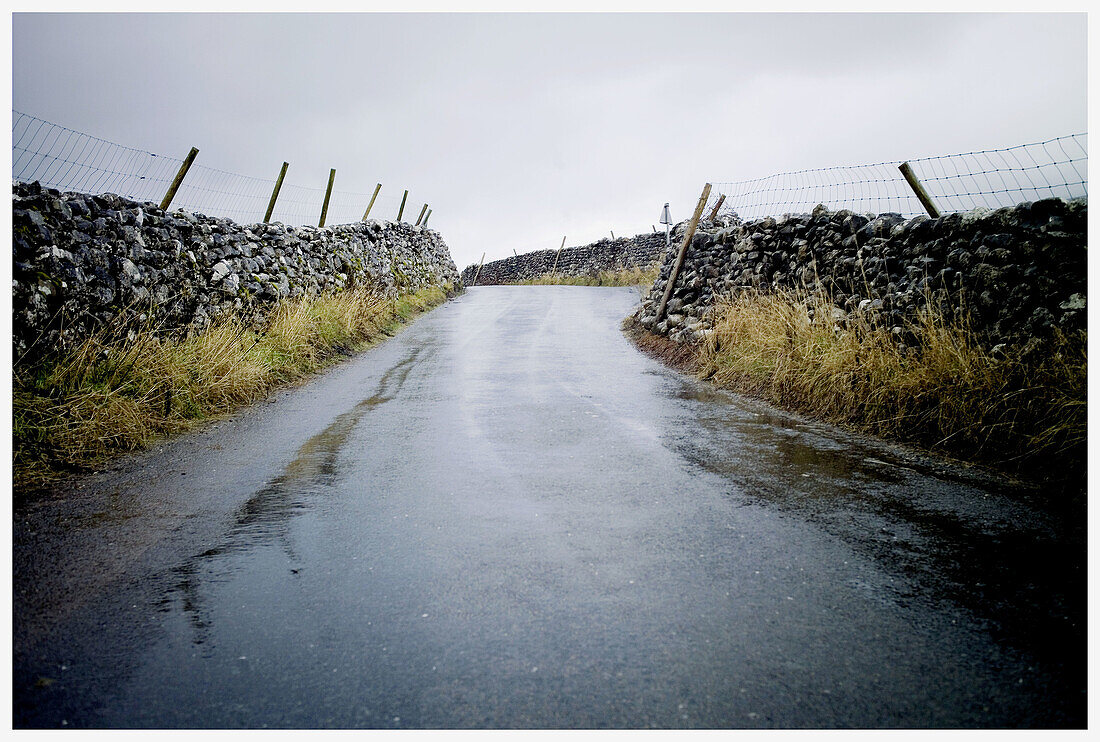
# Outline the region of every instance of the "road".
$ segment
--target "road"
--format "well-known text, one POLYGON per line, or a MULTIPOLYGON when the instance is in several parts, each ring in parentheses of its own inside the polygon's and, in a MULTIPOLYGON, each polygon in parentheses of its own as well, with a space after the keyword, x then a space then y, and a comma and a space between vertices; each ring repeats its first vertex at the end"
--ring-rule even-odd
POLYGON ((731 728, 1085 726, 1085 538, 1082 517, 1044 507, 1044 493, 784 413, 684 377, 635 350, 618 328, 639 298, 635 289, 480 287, 420 318, 389 341, 225 421, 118 463, 48 496, 17 502, 14 514, 14 724, 18 727, 731 728))

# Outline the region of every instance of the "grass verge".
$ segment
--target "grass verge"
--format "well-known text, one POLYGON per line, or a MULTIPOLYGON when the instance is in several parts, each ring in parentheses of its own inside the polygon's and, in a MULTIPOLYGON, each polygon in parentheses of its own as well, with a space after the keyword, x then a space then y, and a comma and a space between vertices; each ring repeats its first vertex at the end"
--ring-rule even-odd
POLYGON ((724 388, 765 400, 778 406, 951 457, 988 465, 1018 475, 1056 479, 1075 488, 1084 484, 1086 458, 1086 338, 1083 332, 1074 337, 1057 335, 1025 354, 993 354, 979 343, 970 328, 925 309, 907 329, 921 339, 919 350, 901 349, 889 329, 876 324, 871 315, 851 314, 842 325, 835 324, 828 299, 793 293, 744 293, 717 303, 714 312, 714 333, 704 342, 685 350, 662 349, 657 337, 639 341, 680 368, 724 388))
POLYGON ((107 328, 63 356, 29 367, 13 368, 13 484, 16 491, 38 489, 65 474, 87 469, 117 453, 141 449, 159 438, 192 428, 205 419, 217 417, 263 397, 274 387, 305 377, 389 335, 410 318, 445 301, 449 289, 434 287, 388 300, 358 289, 280 302, 262 327, 255 328, 239 317, 231 317, 201 332, 169 337, 147 326, 121 342, 108 339, 118 328, 107 328))
POLYGON ((656 279, 660 268, 660 263, 656 263, 650 266, 626 268, 613 271, 609 270, 580 276, 568 276, 553 274, 546 274, 535 279, 514 282, 515 285, 572 285, 595 286, 625 286, 646 285, 651 286, 656 279))

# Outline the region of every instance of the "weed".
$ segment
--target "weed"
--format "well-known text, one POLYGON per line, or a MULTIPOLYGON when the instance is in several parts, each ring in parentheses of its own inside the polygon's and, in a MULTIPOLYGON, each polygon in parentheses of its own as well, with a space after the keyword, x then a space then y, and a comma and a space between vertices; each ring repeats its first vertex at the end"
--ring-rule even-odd
POLYGON ((568 276, 557 274, 546 274, 535 279, 513 282, 520 285, 574 285, 597 286, 631 286, 640 285, 651 286, 656 279, 660 268, 660 262, 646 267, 635 267, 616 270, 609 270, 578 276, 568 276))
POLYGON ((964 321, 945 318, 933 303, 920 311, 906 330, 921 340, 915 349, 900 345, 892 332, 874 321, 874 315, 856 312, 837 322, 829 298, 795 292, 765 293, 746 292, 720 301, 714 309, 714 331, 697 349, 695 363, 699 375, 720 386, 768 400, 777 405, 864 430, 882 437, 915 443, 927 449, 1012 470, 1040 467, 1084 477, 1086 418, 1086 337, 1055 334, 1037 351, 1006 356, 987 351, 964 321))
POLYGON ((260 327, 232 315, 201 332, 171 335, 150 324, 130 333, 128 339, 117 341, 118 327, 108 326, 63 355, 32 365, 16 364, 13 370, 13 476, 16 490, 44 485, 63 473, 85 469, 114 454, 144 448, 154 440, 190 428, 205 419, 222 415, 265 396, 276 385, 295 381, 373 343, 416 314, 445 301, 445 289, 431 288, 389 300, 359 289, 282 301, 260 327))

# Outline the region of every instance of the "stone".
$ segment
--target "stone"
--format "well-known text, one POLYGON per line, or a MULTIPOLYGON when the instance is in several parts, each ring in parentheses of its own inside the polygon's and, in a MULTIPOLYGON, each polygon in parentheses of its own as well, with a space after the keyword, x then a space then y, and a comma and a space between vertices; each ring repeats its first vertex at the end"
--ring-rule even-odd
POLYGON ((231 266, 223 260, 215 264, 210 279, 212 283, 218 283, 228 276, 232 271, 231 266))
POLYGON ((1059 308, 1065 310, 1081 310, 1086 309, 1086 298, 1084 294, 1080 293, 1074 293, 1065 301, 1059 304, 1059 308))
POLYGON ((140 270, 137 265, 127 258, 122 258, 119 263, 121 273, 132 283, 139 283, 142 279, 142 275, 140 270))
POLYGON ((69 262, 73 262, 74 258, 72 253, 66 250, 61 249, 55 246, 50 246, 48 253, 50 257, 56 260, 64 260, 69 262))

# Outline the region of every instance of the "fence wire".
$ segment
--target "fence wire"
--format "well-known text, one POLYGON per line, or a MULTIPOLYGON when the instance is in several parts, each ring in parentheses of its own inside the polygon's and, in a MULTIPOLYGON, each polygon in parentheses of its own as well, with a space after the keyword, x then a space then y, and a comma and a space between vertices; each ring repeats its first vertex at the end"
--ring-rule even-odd
MULTIPOLYGON (((1008 148, 909 160, 910 165, 941 212, 965 211, 976 207, 996 208, 1048 197, 1087 197, 1087 134, 1078 134, 1008 148)), ((96 194, 110 192, 141 202, 160 203, 183 160, 126 147, 13 110, 12 139, 12 178, 24 182, 36 181, 54 189, 96 194)), ((894 162, 786 172, 746 181, 714 183, 708 213, 723 195, 722 213, 736 212, 743 219, 810 211, 818 204, 865 213, 895 212, 910 216, 925 212, 894 162)), ((171 206, 248 224, 262 222, 276 179, 256 178, 193 164, 171 206)), ((317 188, 283 183, 271 220, 296 225, 318 224, 329 171, 317 172, 317 188)), ((361 219, 372 194, 333 190, 325 224, 351 223, 361 219)), ((402 199, 398 192, 383 188, 371 209, 371 218, 396 219, 402 199)), ((405 205, 403 220, 415 223, 422 205, 413 193, 405 205)))
MULTIPOLYGON (((21 182, 37 181, 48 188, 92 194, 112 193, 141 202, 160 203, 184 160, 167 157, 113 143, 13 110, 12 139, 12 179, 21 182)), ((172 201, 171 207, 212 216, 228 218, 242 224, 262 223, 276 181, 223 171, 194 163, 172 201)), ((283 183, 270 221, 293 225, 318 225, 329 173, 327 169, 317 173, 318 188, 283 183)), ((326 226, 360 221, 373 194, 332 190, 326 217, 326 226)), ((371 208, 370 218, 396 220, 403 191, 387 193, 384 186, 371 208)), ((401 220, 415 223, 424 202, 413 203, 417 195, 410 193, 401 220)))
MULTIPOLYGON (((908 160, 909 164, 941 213, 965 211, 980 207, 993 209, 1051 197, 1070 198, 1087 197, 1087 134, 1073 134, 1041 142, 1000 149, 908 160)), ((721 197, 725 196, 719 213, 735 213, 745 220, 792 213, 807 213, 820 203, 833 210, 846 209, 861 213, 895 212, 907 216, 927 213, 898 169, 901 162, 866 164, 781 173, 747 181, 714 183, 706 213, 711 212, 721 197)))

